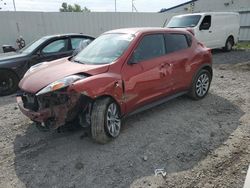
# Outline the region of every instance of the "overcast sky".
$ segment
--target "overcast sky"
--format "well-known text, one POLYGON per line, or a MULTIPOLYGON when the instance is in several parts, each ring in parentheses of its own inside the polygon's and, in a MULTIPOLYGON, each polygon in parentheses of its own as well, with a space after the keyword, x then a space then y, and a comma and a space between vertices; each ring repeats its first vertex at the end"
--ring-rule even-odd
MULTIPOLYGON (((50 11, 54 12, 58 11, 61 6, 62 2, 67 2, 69 4, 75 4, 73 3, 79 4, 83 7, 85 6, 93 11, 115 11, 115 0, 15 0, 16 7, 17 11, 44 11, 42 12, 50 11)), ((138 12, 156 12, 158 11, 162 8, 168 8, 188 1, 190 0, 134 0, 134 4, 138 12)), ((116 0, 117 4, 117 11, 122 12, 131 12, 132 8, 131 3, 132 0, 116 0)), ((13 0, 0 0, 0 6, 2 11, 12 11, 14 10, 13 5, 13 0)))

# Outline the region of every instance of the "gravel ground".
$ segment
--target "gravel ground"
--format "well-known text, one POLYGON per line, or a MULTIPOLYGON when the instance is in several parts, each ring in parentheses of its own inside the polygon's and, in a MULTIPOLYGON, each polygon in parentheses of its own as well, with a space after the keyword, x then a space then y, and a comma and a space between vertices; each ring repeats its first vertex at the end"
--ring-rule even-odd
POLYGON ((6 188, 11 187, 63 187, 68 188, 89 187, 93 188, 100 187, 151 187, 242 187, 247 167, 250 161, 250 150, 249 146, 250 134, 250 65, 246 62, 250 60, 250 52, 241 51, 226 53, 215 51, 214 56, 214 77, 210 93, 206 98, 200 101, 193 101, 184 96, 173 100, 167 103, 125 119, 122 132, 118 139, 106 145, 99 145, 92 142, 82 129, 66 130, 61 133, 54 132, 46 133, 39 132, 29 120, 17 109, 14 96, 0 97, 0 187, 6 188), (164 168, 167 173, 167 177, 151 177, 156 168, 164 168))

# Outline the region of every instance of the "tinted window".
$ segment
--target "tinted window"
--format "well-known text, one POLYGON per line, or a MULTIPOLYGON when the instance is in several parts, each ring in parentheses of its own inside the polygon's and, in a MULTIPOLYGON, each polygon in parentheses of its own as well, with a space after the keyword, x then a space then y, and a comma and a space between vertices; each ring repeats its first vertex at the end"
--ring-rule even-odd
POLYGON ((188 48, 189 47, 186 36, 182 34, 167 34, 165 35, 166 41, 165 39, 166 43, 166 52, 169 53, 177 51, 188 48))
POLYGON ((22 53, 31 53, 32 52, 45 41, 48 39, 46 38, 42 38, 40 39, 35 41, 29 44, 19 51, 22 53))
POLYGON ((134 61, 137 62, 150 59, 164 55, 165 53, 164 38, 162 34, 156 34, 152 35, 148 35, 143 37, 138 46, 134 52, 134 61))
POLYGON ((57 40, 50 43, 46 46, 43 48, 42 52, 45 53, 51 53, 62 52, 67 51, 67 40, 65 39, 59 39, 61 40, 57 40))
POLYGON ((190 16, 183 16, 173 17, 167 25, 167 27, 173 28, 175 27, 179 28, 184 27, 195 27, 198 23, 201 17, 200 15, 192 15, 190 16))
POLYGON ((205 25, 206 29, 202 28, 205 30, 208 30, 210 28, 211 24, 211 16, 209 15, 207 16, 205 16, 201 24, 201 28, 203 26, 204 27, 205 25))
POLYGON ((83 48, 82 46, 85 44, 86 45, 85 48, 89 43, 93 40, 91 40, 87 38, 79 38, 75 37, 77 38, 71 38, 71 43, 73 51, 74 50, 78 48, 84 49, 83 48))

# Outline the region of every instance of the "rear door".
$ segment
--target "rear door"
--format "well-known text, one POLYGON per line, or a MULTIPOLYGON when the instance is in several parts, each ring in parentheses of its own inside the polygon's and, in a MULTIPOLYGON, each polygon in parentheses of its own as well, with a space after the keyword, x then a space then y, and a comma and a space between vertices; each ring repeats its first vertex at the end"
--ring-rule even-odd
POLYGON ((143 36, 138 45, 134 51, 132 57, 133 64, 127 64, 123 67, 122 74, 123 79, 125 83, 126 103, 127 110, 129 111, 133 110, 166 94, 167 87, 170 92, 171 88, 171 82, 163 82, 168 79, 165 78, 171 76, 167 73, 168 65, 166 64, 164 34, 151 34, 143 36))
POLYGON ((173 85, 172 88, 174 92, 182 91, 187 89, 189 81, 189 73, 191 69, 190 61, 191 61, 193 54, 191 47, 192 43, 192 38, 191 36, 187 34, 177 33, 166 33, 165 36, 166 54, 167 54, 165 63, 166 61, 171 67, 171 77, 173 85))

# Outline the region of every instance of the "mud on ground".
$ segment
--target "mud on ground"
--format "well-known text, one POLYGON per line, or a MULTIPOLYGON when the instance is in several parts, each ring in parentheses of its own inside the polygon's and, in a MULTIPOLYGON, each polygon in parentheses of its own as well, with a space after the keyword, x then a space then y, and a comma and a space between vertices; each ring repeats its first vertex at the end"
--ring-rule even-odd
MULTIPOLYGON (((16 105, 14 96, 0 97, 0 187, 6 188, 11 187, 63 187, 67 188, 80 187, 186 187, 242 187, 250 159, 250 73, 249 68, 250 62, 244 61, 244 63, 214 65, 214 77, 209 96, 200 101, 192 101, 187 97, 183 96, 154 108, 133 116, 128 117, 123 124, 123 129, 119 138, 105 145, 100 145, 93 143, 83 130, 78 128, 70 130, 66 130, 61 133, 53 132, 45 133, 39 132, 29 120, 21 114, 16 105), (164 168, 167 173, 165 178, 152 176, 156 168, 164 168)), ((215 54, 218 60, 223 61, 222 54, 215 54)))

